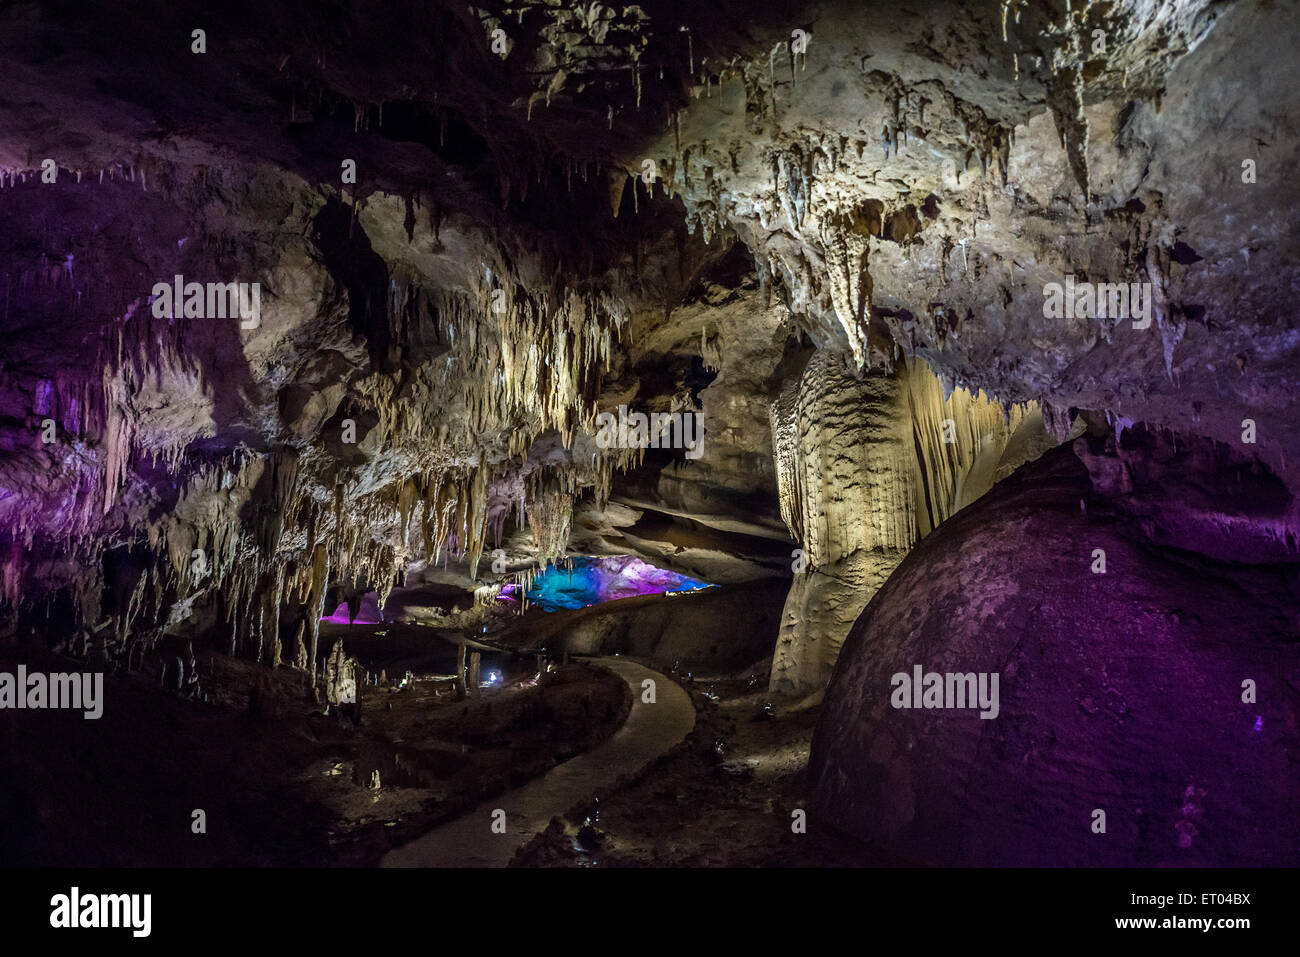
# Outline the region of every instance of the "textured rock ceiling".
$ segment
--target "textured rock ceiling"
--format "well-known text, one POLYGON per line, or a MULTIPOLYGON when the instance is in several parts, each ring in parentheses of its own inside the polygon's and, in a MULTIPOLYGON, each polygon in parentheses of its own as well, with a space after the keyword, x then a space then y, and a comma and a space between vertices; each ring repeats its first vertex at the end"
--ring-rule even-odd
POLYGON ((6 335, 0 346, 0 509, 5 531, 4 593, 10 610, 61 589, 87 628, 165 622, 177 601, 214 594, 238 621, 232 645, 267 656, 288 603, 319 609, 329 580, 354 577, 386 592, 408 562, 467 554, 471 572, 504 531, 527 532, 511 563, 561 554, 574 532, 573 501, 595 507, 586 529, 629 524, 599 510, 641 455, 594 445, 594 415, 616 405, 703 411, 709 451, 699 462, 631 471, 620 497, 753 537, 782 535, 768 409, 817 349, 858 379, 891 374, 900 359, 924 360, 944 387, 981 391, 1008 412, 1034 402, 1059 439, 1078 412, 1116 424, 1142 423, 1240 444, 1243 418, 1256 421, 1259 456, 1288 477, 1300 456, 1296 430, 1297 126, 1294 12, 1281 3, 1128 0, 1110 3, 741 3, 706 0, 619 6, 549 2, 224 3, 157 2, 104 11, 73 2, 8 5, 0 15, 0 290, 6 335), (262 283, 261 323, 154 318, 149 290, 177 274, 199 281, 262 283), (1044 318, 1043 288, 1065 278, 1152 284, 1152 322, 1044 318), (40 181, 45 158, 58 165, 57 182, 40 181), (194 29, 205 30, 206 53, 191 52, 194 29), (40 441, 45 419, 57 422, 56 442, 40 441), (1257 163, 1257 182, 1242 182, 1243 160, 1257 163))

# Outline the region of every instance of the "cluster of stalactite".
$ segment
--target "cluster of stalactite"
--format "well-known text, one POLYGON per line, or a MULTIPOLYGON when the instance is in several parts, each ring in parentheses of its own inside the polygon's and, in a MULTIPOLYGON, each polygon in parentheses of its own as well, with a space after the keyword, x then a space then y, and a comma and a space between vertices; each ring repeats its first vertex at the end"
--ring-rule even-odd
MULTIPOLYGON (((577 436, 594 430, 595 396, 626 318, 620 302, 611 295, 568 291, 525 293, 517 284, 487 281, 476 295, 393 287, 389 332, 402 344, 436 344, 433 357, 405 369, 402 378, 380 371, 353 383, 350 405, 378 418, 371 446, 394 466, 378 480, 332 463, 323 447, 338 436, 322 434, 309 446, 256 453, 242 448, 216 461, 194 462, 184 456, 193 433, 150 426, 139 402, 150 390, 201 395, 208 386, 182 340, 181 324, 155 318, 138 302, 109 331, 94 380, 63 374, 38 383, 32 396, 32 455, 53 458, 66 492, 57 508, 10 508, 9 551, 0 565, 0 592, 7 612, 16 612, 28 594, 67 591, 86 631, 108 629, 119 652, 130 635, 158 636, 167 625, 179 625, 200 604, 212 603, 229 628, 229 651, 266 661, 315 662, 325 591, 332 580, 371 582, 383 602, 410 561, 466 560, 474 577, 489 536, 499 542, 507 510, 489 514, 492 498, 509 500, 517 527, 529 527, 543 560, 565 553, 572 500, 588 488, 604 503, 615 471, 639 459, 640 450, 594 450, 553 466, 528 461, 529 450, 537 437, 554 432, 570 450, 577 436), (145 509, 136 470, 147 459, 164 468, 177 497, 145 509), (105 581, 105 554, 122 543, 138 552, 129 581, 105 581), (291 657, 281 645, 281 616, 288 610, 297 621, 291 657), (53 419, 60 434, 46 452, 37 437, 44 419, 53 419), (31 554, 58 556, 37 567, 31 554), (113 594, 106 609, 100 607, 105 587, 113 594)), ((5 460, 21 490, 22 455, 5 460)), ((32 503, 51 490, 28 489, 32 503)))
POLYGON ((272 607, 265 594, 281 595, 283 587, 270 587, 267 578, 287 571, 273 559, 280 523, 294 491, 294 459, 292 453, 262 456, 241 452, 191 470, 183 481, 174 507, 163 515, 142 521, 135 529, 97 538, 88 534, 65 544, 40 536, 31 544, 43 560, 33 562, 31 553, 13 548, 0 567, 6 613, 17 613, 28 594, 65 592, 71 596, 78 619, 108 654, 119 653, 142 639, 147 643, 160 636, 162 628, 189 614, 196 596, 214 595, 232 626, 231 649, 256 641, 256 656, 261 657, 263 640, 275 633, 265 627, 269 615, 258 611, 260 602, 272 607), (243 513, 256 501, 251 522, 243 513))
MULTIPOLYGON (((700 229, 705 239, 735 228, 753 250, 765 298, 773 285, 780 284, 791 312, 808 315, 825 329, 818 343, 849 351, 859 368, 871 368, 885 357, 872 355, 867 338, 873 284, 868 261, 874 243, 889 242, 911 247, 936 211, 918 213, 918 195, 897 178, 872 184, 865 199, 861 181, 867 168, 896 161, 915 143, 898 172, 905 176, 932 163, 936 150, 951 159, 958 182, 974 168, 982 179, 996 174, 1005 187, 1015 130, 974 104, 956 97, 937 80, 908 84, 897 74, 874 70, 864 73, 872 121, 881 120, 880 136, 784 127, 779 104, 783 87, 796 85, 803 57, 787 42, 778 42, 767 55, 714 67, 721 82, 737 77, 745 81, 751 130, 768 134, 759 159, 771 168, 766 186, 751 174, 741 175, 754 144, 748 140, 682 142, 671 116, 668 133, 651 148, 661 190, 683 202, 689 230, 700 229)), ((916 356, 916 335, 894 336, 907 356, 916 356)), ((629 170, 635 187, 637 171, 629 170)))
POLYGON ((522 30, 535 31, 544 54, 536 58, 529 69, 537 88, 526 100, 526 117, 531 121, 535 105, 541 103, 549 108, 553 97, 583 86, 602 74, 630 72, 631 85, 635 91, 636 107, 640 107, 643 65, 640 58, 650 30, 650 19, 638 5, 606 5, 598 3, 571 5, 550 0, 512 0, 495 13, 477 9, 489 44, 497 40, 508 44, 503 50, 498 43, 496 52, 505 58, 522 30))
MULTIPOLYGON (((525 474, 494 472, 493 466, 464 466, 415 476, 351 500, 341 484, 331 502, 303 493, 296 454, 245 455, 203 468, 192 476, 173 512, 144 531, 150 552, 160 559, 145 567, 113 620, 113 632, 121 643, 149 616, 189 607, 194 598, 213 602, 228 631, 228 651, 272 664, 282 660, 281 619, 287 610, 296 622, 293 661, 315 661, 327 588, 331 582, 345 580, 371 582, 382 605, 410 562, 422 559, 432 563, 466 559, 473 577, 494 529, 488 513, 493 490, 520 488, 521 494, 512 501, 516 523, 532 532, 540 564, 563 557, 568 541, 573 500, 592 486, 602 506, 607 499, 612 471, 629 465, 639 450, 611 450, 580 466, 535 467, 525 474), (251 504, 256 516, 250 521, 245 512, 251 504)), ((98 620, 95 603, 102 580, 95 574, 83 580, 83 618, 89 624, 98 620)))
POLYGON ((21 393, 31 410, 26 422, 31 438, 26 448, 16 448, 5 464, 6 487, 40 498, 62 492, 63 499, 55 509, 19 508, 7 517, 10 536, 31 548, 38 533, 67 543, 70 555, 79 559, 95 548, 135 461, 146 459, 172 476, 181 473, 185 446, 190 437, 179 438, 164 431, 141 432, 135 402, 146 389, 176 388, 183 393, 202 390, 202 375, 182 345, 178 328, 132 307, 101 345, 90 376, 71 365, 35 382, 7 371, 0 372, 0 390, 21 393), (23 474, 41 474, 41 485, 24 489, 23 474))
POLYGON ((722 337, 717 330, 710 331, 709 326, 706 324, 701 326, 700 356, 705 370, 715 372, 721 370, 723 366, 724 346, 722 337))
MULTIPOLYGON (((427 292, 408 286, 396 294, 405 324, 394 331, 410 342, 436 341, 443 349, 402 376, 373 375, 356 386, 356 402, 377 415, 375 447, 403 465, 407 478, 364 495, 344 486, 338 494, 351 505, 335 524, 351 526, 340 566, 361 574, 356 558, 367 550, 360 537, 387 543, 391 558, 366 560, 366 567, 385 572, 421 558, 433 563, 466 558, 474 576, 489 537, 499 543, 505 518, 513 509, 517 527, 533 527, 542 554, 562 553, 568 539, 568 522, 529 514, 535 505, 549 516, 559 489, 572 500, 590 486, 599 502, 607 499, 613 472, 639 459, 639 450, 596 450, 581 460, 570 451, 568 467, 543 469, 528 456, 537 439, 551 432, 571 451, 578 435, 593 433, 599 384, 627 320, 621 301, 605 293, 585 294, 567 290, 526 292, 517 284, 488 276, 477 293, 427 292)), ((388 589, 375 577, 382 601, 388 589)))
POLYGON ((153 394, 169 388, 185 394, 204 389, 201 372, 181 341, 181 329, 137 302, 130 305, 99 341, 97 354, 86 364, 69 363, 47 378, 32 378, 15 371, 0 372, 0 390, 20 396, 30 410, 24 429, 30 436, 0 462, 0 482, 6 490, 2 503, 8 552, 0 563, 0 618, 10 624, 29 597, 61 593, 72 601, 81 620, 122 642, 138 620, 156 617, 172 582, 161 563, 122 589, 121 582, 105 580, 104 555, 145 540, 151 548, 164 548, 164 524, 148 515, 148 496, 126 495, 133 466, 145 463, 183 485, 185 444, 192 438, 141 420, 153 394), (102 595, 106 586, 122 592, 111 596, 109 621, 101 620, 102 595))
MULTIPOLYGON (((93 178, 98 185, 102 185, 107 177, 111 184, 120 181, 138 186, 143 191, 148 191, 150 182, 158 183, 160 179, 169 180, 168 174, 172 171, 171 164, 162 162, 140 153, 130 162, 113 162, 102 167, 88 168, 81 166, 70 168, 58 166, 53 171, 54 177, 72 176, 79 185, 84 177, 88 183, 93 178), (159 171, 164 174, 160 178, 159 171)), ((41 174, 50 175, 44 167, 28 166, 22 168, 0 167, 0 189, 11 188, 31 183, 43 182, 41 174)))
POLYGON ((403 287, 394 315, 405 317, 394 332, 412 342, 437 342, 442 352, 401 378, 376 374, 357 384, 358 401, 378 414, 380 442, 406 442, 420 448, 454 456, 465 451, 466 438, 504 435, 510 455, 523 455, 537 436, 551 429, 559 432, 568 446, 579 428, 591 429, 595 414, 594 397, 628 317, 619 299, 606 294, 570 291, 526 293, 512 283, 498 286, 486 282, 479 295, 403 287), (449 426, 447 413, 455 410, 459 427, 454 433, 449 426))

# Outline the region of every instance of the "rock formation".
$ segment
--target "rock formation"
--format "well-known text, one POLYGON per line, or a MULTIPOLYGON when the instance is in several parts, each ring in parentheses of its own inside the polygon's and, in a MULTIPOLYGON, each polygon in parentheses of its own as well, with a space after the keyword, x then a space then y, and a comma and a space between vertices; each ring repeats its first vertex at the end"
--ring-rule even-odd
POLYGON ((939 865, 1104 866, 1217 866, 1293 862, 1298 827, 1289 803, 1300 696, 1289 678, 1300 664, 1295 640, 1297 502, 1270 471, 1223 446, 1144 431, 1123 440, 1082 438, 1028 465, 927 537, 900 565, 853 627, 826 698, 809 770, 819 813, 830 824, 911 860, 939 865), (911 676, 918 665, 925 674, 999 675, 994 718, 984 719, 974 701, 898 700, 896 675, 911 676))
POLYGON ((824 687, 849 628, 915 542, 1053 441, 1045 434, 1037 406, 1010 406, 1004 410, 981 393, 974 396, 960 387, 946 396, 939 381, 923 363, 903 362, 892 372, 855 377, 833 353, 819 352, 771 408, 782 514, 800 548, 794 560, 796 574, 788 599, 771 678, 772 691, 810 692, 824 687))

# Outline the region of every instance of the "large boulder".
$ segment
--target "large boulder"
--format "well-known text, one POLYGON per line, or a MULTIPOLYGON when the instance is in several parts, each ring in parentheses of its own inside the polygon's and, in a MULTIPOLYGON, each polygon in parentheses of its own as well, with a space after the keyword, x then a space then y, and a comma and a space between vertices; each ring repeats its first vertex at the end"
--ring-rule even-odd
POLYGON ((1300 779, 1298 593, 1296 500, 1265 466, 1228 447, 1128 431, 1117 448, 1115 438, 1082 438, 1027 465, 923 539, 866 607, 843 647, 814 739, 809 769, 816 815, 827 825, 916 862, 938 865, 1275 865, 1300 863, 1300 820, 1294 812, 1300 779), (998 677, 995 708, 896 707, 917 704, 896 674, 912 679, 916 665, 925 673, 985 674, 998 677))

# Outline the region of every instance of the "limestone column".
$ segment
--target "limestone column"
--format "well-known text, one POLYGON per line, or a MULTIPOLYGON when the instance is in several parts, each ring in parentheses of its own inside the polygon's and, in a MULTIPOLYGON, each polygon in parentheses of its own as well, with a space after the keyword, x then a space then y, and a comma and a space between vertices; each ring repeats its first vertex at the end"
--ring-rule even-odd
POLYGON ((894 370, 870 370, 860 379, 851 372, 842 355, 824 350, 814 354, 799 379, 790 383, 772 407, 771 416, 782 516, 803 551, 785 606, 769 684, 772 692, 804 695, 825 687, 849 630, 872 597, 920 538, 1027 459, 1054 443, 1046 435, 1036 406, 1002 406, 983 395, 945 387, 923 362, 900 362, 894 370))

